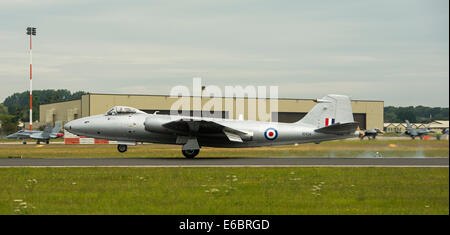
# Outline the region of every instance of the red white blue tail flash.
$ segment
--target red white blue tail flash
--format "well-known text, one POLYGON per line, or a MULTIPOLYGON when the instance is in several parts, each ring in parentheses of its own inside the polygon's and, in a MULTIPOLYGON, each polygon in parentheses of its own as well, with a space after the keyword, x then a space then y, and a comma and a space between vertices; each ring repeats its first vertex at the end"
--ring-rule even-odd
POLYGON ((335 119, 333 118, 329 119, 331 118, 325 118, 325 126, 327 126, 335 124, 335 119))

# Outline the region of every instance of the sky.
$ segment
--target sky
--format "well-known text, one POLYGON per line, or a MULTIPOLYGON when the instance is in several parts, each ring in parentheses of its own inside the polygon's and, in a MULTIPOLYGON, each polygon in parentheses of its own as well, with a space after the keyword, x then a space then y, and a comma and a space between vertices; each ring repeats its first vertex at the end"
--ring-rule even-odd
POLYGON ((227 86, 278 86, 279 98, 319 98, 329 94, 344 94, 359 100, 383 100, 386 106, 410 106, 423 105, 437 107, 449 107, 449 0, 323 0, 319 1, 279 0, 275 1, 253 0, 185 0, 181 1, 157 0, 128 1, 54 0, 0 0, 0 102, 15 92, 22 92, 29 89, 29 38, 26 34, 26 27, 32 26, 37 28, 37 36, 33 37, 33 89, 64 89, 97 93, 144 94, 169 94, 172 87, 180 85, 192 87, 192 77, 201 77, 204 85, 227 86))

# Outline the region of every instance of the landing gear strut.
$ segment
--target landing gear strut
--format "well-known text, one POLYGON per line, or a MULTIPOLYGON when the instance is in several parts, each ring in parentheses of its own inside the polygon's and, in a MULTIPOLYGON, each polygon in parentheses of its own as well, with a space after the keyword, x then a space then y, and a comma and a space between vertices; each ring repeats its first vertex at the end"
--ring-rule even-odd
POLYGON ((119 144, 117 147, 118 151, 122 153, 127 151, 127 145, 123 145, 119 144))
POLYGON ((183 155, 187 158, 191 159, 195 157, 197 154, 198 156, 198 154, 200 150, 198 149, 194 149, 196 150, 182 150, 183 155))

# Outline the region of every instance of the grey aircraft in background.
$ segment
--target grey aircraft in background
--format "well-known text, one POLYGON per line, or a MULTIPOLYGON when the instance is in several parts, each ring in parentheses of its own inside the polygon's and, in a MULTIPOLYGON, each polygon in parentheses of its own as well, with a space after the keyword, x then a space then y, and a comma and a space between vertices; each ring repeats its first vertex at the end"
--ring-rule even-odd
POLYGON ((380 130, 376 128, 373 129, 367 130, 362 131, 360 134, 360 139, 363 140, 365 136, 366 137, 370 140, 372 138, 374 140, 378 134, 383 134, 383 131, 380 130))
POLYGON ((134 108, 122 106, 116 106, 103 115, 97 115, 74 120, 64 125, 64 129, 74 134, 94 138, 118 141, 118 152, 126 152, 128 145, 134 145, 138 142, 146 142, 182 145, 182 154, 188 158, 194 158, 203 146, 214 147, 227 147, 234 148, 285 145, 303 143, 318 143, 325 141, 355 137, 359 134, 356 130, 359 124, 354 121, 349 97, 341 95, 328 95, 320 99, 316 99, 317 103, 305 117, 297 122, 293 123, 265 122, 260 121, 227 119, 204 117, 192 117, 188 116, 149 114, 134 108))
POLYGON ((422 138, 430 133, 434 133, 434 131, 430 130, 427 128, 413 128, 409 121, 407 120, 404 121, 407 123, 407 127, 405 132, 400 135, 404 135, 404 134, 408 135, 413 139, 415 139, 415 137, 419 137, 420 139, 424 139, 422 138))
POLYGON ((15 133, 8 135, 7 138, 12 138, 21 139, 23 140, 23 144, 27 144, 26 139, 33 139, 37 141, 37 144, 40 144, 41 141, 46 142, 44 143, 49 144, 49 140, 52 139, 59 138, 64 136, 64 134, 59 132, 61 128, 61 123, 57 123, 53 129, 52 130, 50 126, 46 126, 46 127, 43 131, 27 130, 21 130, 15 133))

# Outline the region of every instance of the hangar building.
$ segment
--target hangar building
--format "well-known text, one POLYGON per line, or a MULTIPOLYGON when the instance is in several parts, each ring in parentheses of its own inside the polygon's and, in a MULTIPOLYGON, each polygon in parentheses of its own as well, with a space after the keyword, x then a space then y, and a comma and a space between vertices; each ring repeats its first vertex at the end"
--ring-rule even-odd
MULTIPOLYGON (((164 95, 148 95, 126 94, 109 94, 91 93, 85 95, 79 100, 40 105, 40 126, 49 123, 61 122, 64 124, 72 120, 83 117, 105 113, 114 106, 128 106, 136 108, 149 113, 153 113, 158 110, 160 114, 169 114, 172 104, 180 98, 164 95)), ((374 128, 383 129, 383 115, 384 101, 360 100, 352 100, 352 107, 355 121, 360 122, 360 129, 369 129, 374 128)), ((300 99, 278 98, 278 121, 291 123, 299 120, 309 112, 315 104, 314 99, 300 99)), ((249 98, 226 98, 221 98, 223 110, 221 115, 227 118, 238 119, 242 117, 247 120, 249 117, 247 108, 250 101, 254 103, 255 99, 249 98), (243 113, 237 113, 236 108, 238 102, 243 102, 245 108, 243 113), (232 103, 233 110, 228 110, 225 106, 226 101, 232 103)), ((201 97, 202 106, 209 101, 210 97, 201 97)), ((193 113, 192 109, 194 97, 189 97, 191 106, 190 114, 193 113)), ((270 102, 266 98, 266 107, 270 107, 270 102)), ((271 113, 272 117, 277 113, 271 113)))

